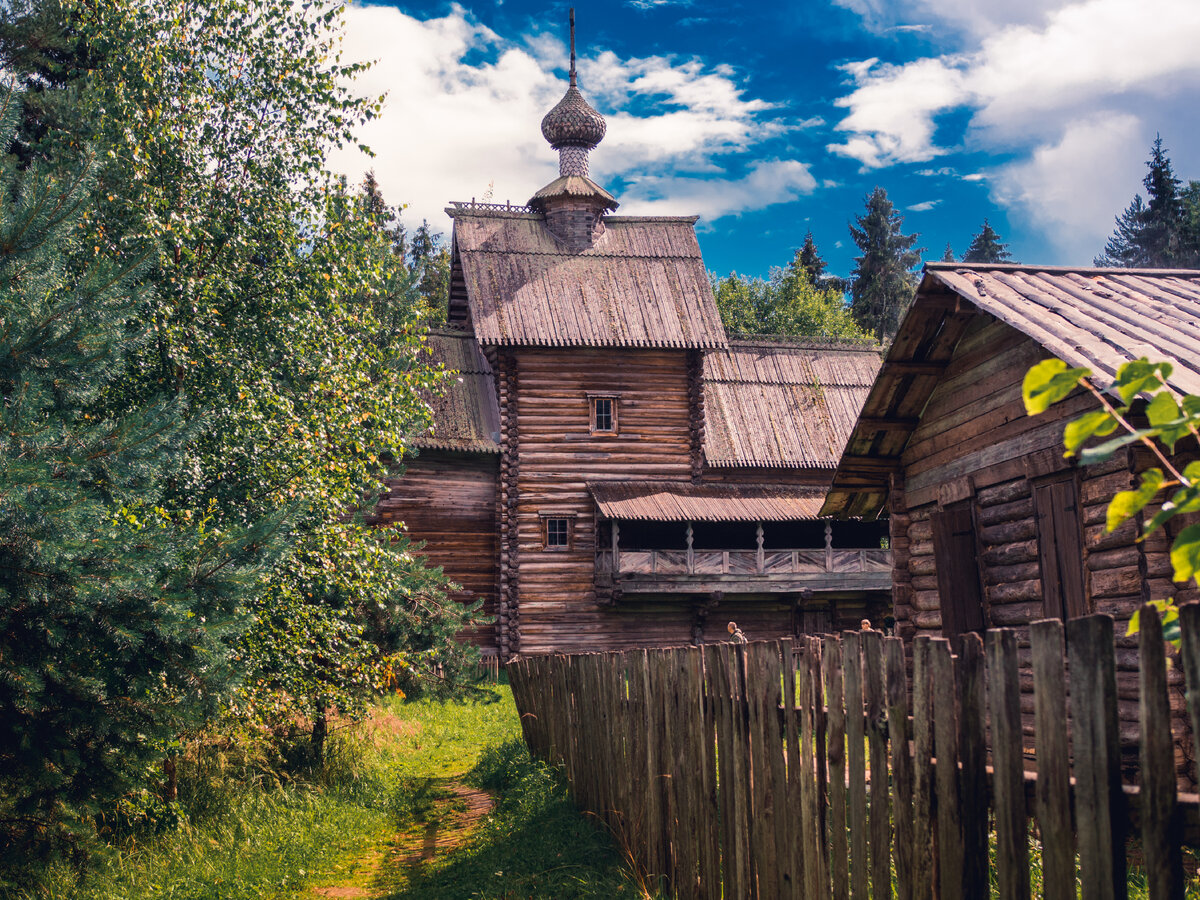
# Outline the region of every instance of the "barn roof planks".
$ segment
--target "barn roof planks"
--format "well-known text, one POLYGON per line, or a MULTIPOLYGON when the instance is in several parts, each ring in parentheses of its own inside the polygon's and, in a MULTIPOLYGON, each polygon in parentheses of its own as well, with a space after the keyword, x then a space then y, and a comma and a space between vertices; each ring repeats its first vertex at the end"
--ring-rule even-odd
POLYGON ((1181 392, 1200 393, 1200 271, 1099 268, 1083 269, 974 264, 927 264, 922 291, 941 283, 986 312, 1033 338, 1068 364, 1092 369, 1101 388, 1112 383, 1120 364, 1142 357, 1171 362, 1175 367, 1171 385, 1181 392))

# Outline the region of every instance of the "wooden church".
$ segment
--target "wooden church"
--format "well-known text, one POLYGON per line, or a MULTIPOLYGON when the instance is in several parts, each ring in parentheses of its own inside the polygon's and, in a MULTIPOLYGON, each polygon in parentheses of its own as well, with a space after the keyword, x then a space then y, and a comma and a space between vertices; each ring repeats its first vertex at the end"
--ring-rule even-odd
POLYGON ((570 87, 542 122, 543 135, 560 156, 560 175, 522 206, 453 203, 452 274, 447 328, 429 335, 432 357, 459 375, 447 393, 430 399, 436 422, 378 506, 379 522, 405 525, 429 558, 462 588, 460 599, 482 598, 490 622, 467 635, 485 650, 502 655, 672 645, 723 639, 732 620, 753 640, 881 621, 890 604, 892 566, 884 526, 856 521, 830 522, 818 516, 840 454, 881 363, 876 349, 817 342, 731 339, 723 329, 694 230, 696 218, 616 216, 619 201, 589 177, 588 156, 605 135, 606 123, 578 91, 572 45, 570 87))

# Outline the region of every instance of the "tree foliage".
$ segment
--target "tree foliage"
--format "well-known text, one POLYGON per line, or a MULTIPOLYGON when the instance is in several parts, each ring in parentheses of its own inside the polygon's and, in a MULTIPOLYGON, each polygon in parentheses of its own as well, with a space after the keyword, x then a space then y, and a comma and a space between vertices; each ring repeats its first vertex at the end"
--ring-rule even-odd
POLYGON ((440 233, 434 231, 425 219, 411 235, 400 217, 404 207, 395 207, 387 205, 373 171, 368 171, 364 177, 362 188, 367 214, 391 240, 393 252, 413 277, 421 299, 423 317, 429 325, 445 324, 449 297, 450 253, 440 233))
POLYGON ((904 235, 902 231, 903 218, 895 209, 883 188, 877 187, 866 200, 866 211, 855 219, 857 226, 850 225, 851 236, 863 254, 857 257, 850 290, 852 299, 851 307, 854 318, 861 328, 881 339, 896 332, 901 316, 911 301, 916 282, 912 269, 919 264, 923 248, 915 247, 919 234, 904 235))
MULTIPOLYGON (((1105 461, 1127 446, 1140 443, 1154 455, 1161 465, 1142 471, 1136 488, 1118 492, 1108 506, 1106 528, 1110 532, 1151 505, 1157 508, 1145 526, 1144 534, 1152 533, 1176 516, 1200 512, 1200 461, 1189 462, 1181 468, 1171 457, 1180 439, 1200 439, 1200 395, 1176 395, 1166 386, 1173 369, 1172 364, 1141 359, 1121 365, 1111 389, 1104 392, 1094 385, 1090 369, 1069 367, 1059 359, 1046 360, 1032 367, 1025 376, 1022 391, 1027 413, 1037 415, 1081 388, 1095 396, 1099 409, 1079 416, 1067 424, 1064 431, 1065 456, 1077 456, 1083 465, 1105 461), (1135 403, 1139 417, 1144 417, 1146 428, 1133 423, 1135 403)), ((1176 583, 1200 579, 1200 522, 1184 525, 1174 539, 1170 555, 1176 583)), ((1170 602, 1159 603, 1169 637, 1178 642, 1177 614, 1170 602)), ((1136 619, 1131 624, 1131 633, 1137 629, 1136 619)))
MULTIPOLYGON (((147 629, 160 619, 186 621, 189 661, 172 668, 136 655, 123 663, 118 646, 138 647, 120 618, 108 618, 109 664, 137 685, 128 692, 97 684, 80 693, 79 720, 107 735, 118 704, 155 725, 127 728, 124 767, 162 750, 162 734, 190 729, 213 711, 272 717, 319 714, 328 705, 352 706, 361 692, 400 668, 424 674, 429 685, 452 684, 466 653, 451 640, 471 612, 445 600, 440 572, 428 570, 403 535, 373 530, 366 521, 387 470, 404 457, 407 435, 425 427, 429 411, 422 398, 444 378, 422 361, 425 320, 420 284, 428 270, 412 271, 361 197, 325 172, 325 156, 377 110, 379 101, 358 98, 349 86, 361 67, 338 62, 339 6, 280 0, 143 0, 96 4, 79 0, 18 0, 2 12, 0 55, 30 101, 13 145, 33 180, 43 171, 86 171, 95 188, 71 194, 73 215, 52 238, 65 282, 50 297, 69 295, 106 261, 143 260, 134 275, 113 278, 95 302, 111 307, 111 323, 79 306, 69 310, 82 324, 107 329, 79 352, 96 354, 72 369, 58 344, 46 352, 45 389, 57 403, 65 371, 87 396, 70 415, 99 430, 72 444, 62 423, 62 455, 42 468, 69 485, 108 490, 127 512, 87 511, 88 493, 82 493, 73 539, 102 553, 116 584, 141 587, 147 629), (85 449, 105 435, 141 469, 139 501, 85 449), (161 713, 148 682, 163 678, 178 712, 161 713), (179 585, 213 583, 212 612, 179 585)), ((70 564, 57 584, 65 592, 99 597, 82 565, 70 564)), ((45 638, 31 665, 60 668, 60 633, 45 638)), ((4 719, 2 742, 33 740, 31 753, 54 746, 49 736, 22 737, 4 719)), ((111 802, 117 781, 100 780, 91 796, 111 802)))
MULTIPOLYGON (((260 517, 254 523, 220 525, 206 505, 170 503, 170 484, 184 477, 188 452, 212 419, 166 388, 144 390, 136 403, 115 409, 108 397, 151 337, 141 314, 153 295, 147 281, 151 244, 116 254, 100 251, 81 234, 80 223, 95 196, 95 167, 85 153, 74 163, 35 159, 20 169, 10 156, 0 166, 0 634, 0 846, 17 856, 62 840, 72 845, 86 835, 86 821, 146 776, 147 768, 177 734, 210 716, 236 676, 229 639, 245 622, 241 596, 258 588, 279 544, 280 517, 260 517)), ((7 147, 16 128, 18 101, 10 89, 0 108, 0 136, 7 147)))
POLYGON ((1174 173, 1172 165, 1162 145, 1161 136, 1156 136, 1147 165, 1148 171, 1142 182, 1146 190, 1146 200, 1139 193, 1117 219, 1114 233, 1106 243, 1104 252, 1094 260, 1099 266, 1156 268, 1200 268, 1200 185, 1194 181, 1185 190, 1174 173))
POLYGON ((788 336, 819 336, 855 341, 869 341, 872 337, 857 325, 850 314, 841 291, 834 287, 815 284, 809 271, 814 259, 824 268, 824 264, 815 253, 815 245, 812 255, 806 259, 803 248, 797 251, 788 267, 772 269, 770 279, 746 278, 732 272, 727 278, 713 278, 713 288, 719 312, 726 327, 737 333, 788 336))
POLYGON ((980 232, 973 236, 972 240, 962 259, 964 263, 1007 263, 1013 260, 1006 244, 1001 241, 998 235, 990 225, 989 221, 985 218, 980 232))

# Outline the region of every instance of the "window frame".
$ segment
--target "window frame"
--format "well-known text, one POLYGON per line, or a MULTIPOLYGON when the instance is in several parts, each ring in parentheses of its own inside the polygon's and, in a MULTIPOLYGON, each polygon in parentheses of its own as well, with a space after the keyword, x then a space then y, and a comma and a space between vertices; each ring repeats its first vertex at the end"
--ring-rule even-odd
POLYGON ((552 513, 539 514, 542 545, 544 551, 553 552, 570 552, 574 546, 574 537, 576 516, 572 514, 552 513), (565 522, 565 543, 559 544, 551 544, 550 540, 551 532, 551 522, 565 522))
POLYGON ((610 392, 588 392, 587 396, 589 408, 589 433, 597 435, 614 436, 619 435, 619 417, 620 395, 610 392), (610 411, 611 427, 607 429, 598 428, 598 411, 599 401, 608 401, 611 405, 610 411))

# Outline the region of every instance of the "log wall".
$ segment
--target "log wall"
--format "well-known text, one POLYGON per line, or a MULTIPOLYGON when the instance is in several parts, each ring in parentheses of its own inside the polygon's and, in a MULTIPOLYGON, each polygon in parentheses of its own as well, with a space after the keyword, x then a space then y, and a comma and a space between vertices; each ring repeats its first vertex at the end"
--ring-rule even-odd
MULTIPOLYGON (((902 636, 941 635, 943 622, 931 516, 941 505, 968 500, 972 506, 987 627, 1015 627, 1020 647, 1022 720, 1027 736, 1033 729, 1032 661, 1029 651, 1029 623, 1057 613, 1045 609, 1032 480, 1058 472, 1072 472, 1062 457, 1062 428, 1067 421, 1095 405, 1090 395, 1077 394, 1038 418, 1025 415, 1020 384, 1029 367, 1049 355, 1038 344, 1003 323, 982 316, 965 334, 932 396, 903 456, 903 478, 892 493, 895 607, 902 636)), ((1173 597, 1168 536, 1160 531, 1142 542, 1140 523, 1132 520, 1110 534, 1105 527, 1107 504, 1117 491, 1128 489, 1151 460, 1135 452, 1075 471, 1083 545, 1079 550, 1084 566, 1086 612, 1111 615, 1117 623, 1117 683, 1121 738, 1127 764, 1136 767, 1137 711, 1137 637, 1125 637, 1129 618, 1145 601, 1173 597)), ((1169 670, 1171 715, 1180 721, 1185 716, 1181 671, 1169 670)), ((1176 747, 1177 769, 1181 776, 1190 771, 1191 746, 1176 747)))
POLYGON ((664 610, 619 610, 597 604, 594 583, 596 536, 594 506, 586 487, 587 481, 636 479, 688 481, 693 475, 694 448, 689 399, 693 390, 686 351, 526 348, 508 357, 519 389, 507 402, 506 417, 520 464, 515 483, 520 578, 515 611, 520 617, 519 639, 509 649, 522 653, 661 645, 690 639, 693 615, 688 605, 664 604, 664 610), (590 393, 608 393, 618 398, 618 434, 590 434, 590 393), (543 547, 542 520, 548 515, 574 518, 572 541, 569 550, 550 550, 543 547))
MULTIPOLYGON (((404 476, 388 480, 388 492, 381 498, 376 511, 377 521, 384 525, 405 525, 414 541, 424 542, 423 553, 462 589, 450 595, 461 603, 483 598, 483 615, 496 616, 498 575, 497 556, 498 546, 496 525, 497 457, 493 454, 473 454, 425 450, 407 461, 404 476)), ((474 626, 459 636, 484 648, 494 648, 496 644, 495 625, 474 626)))

